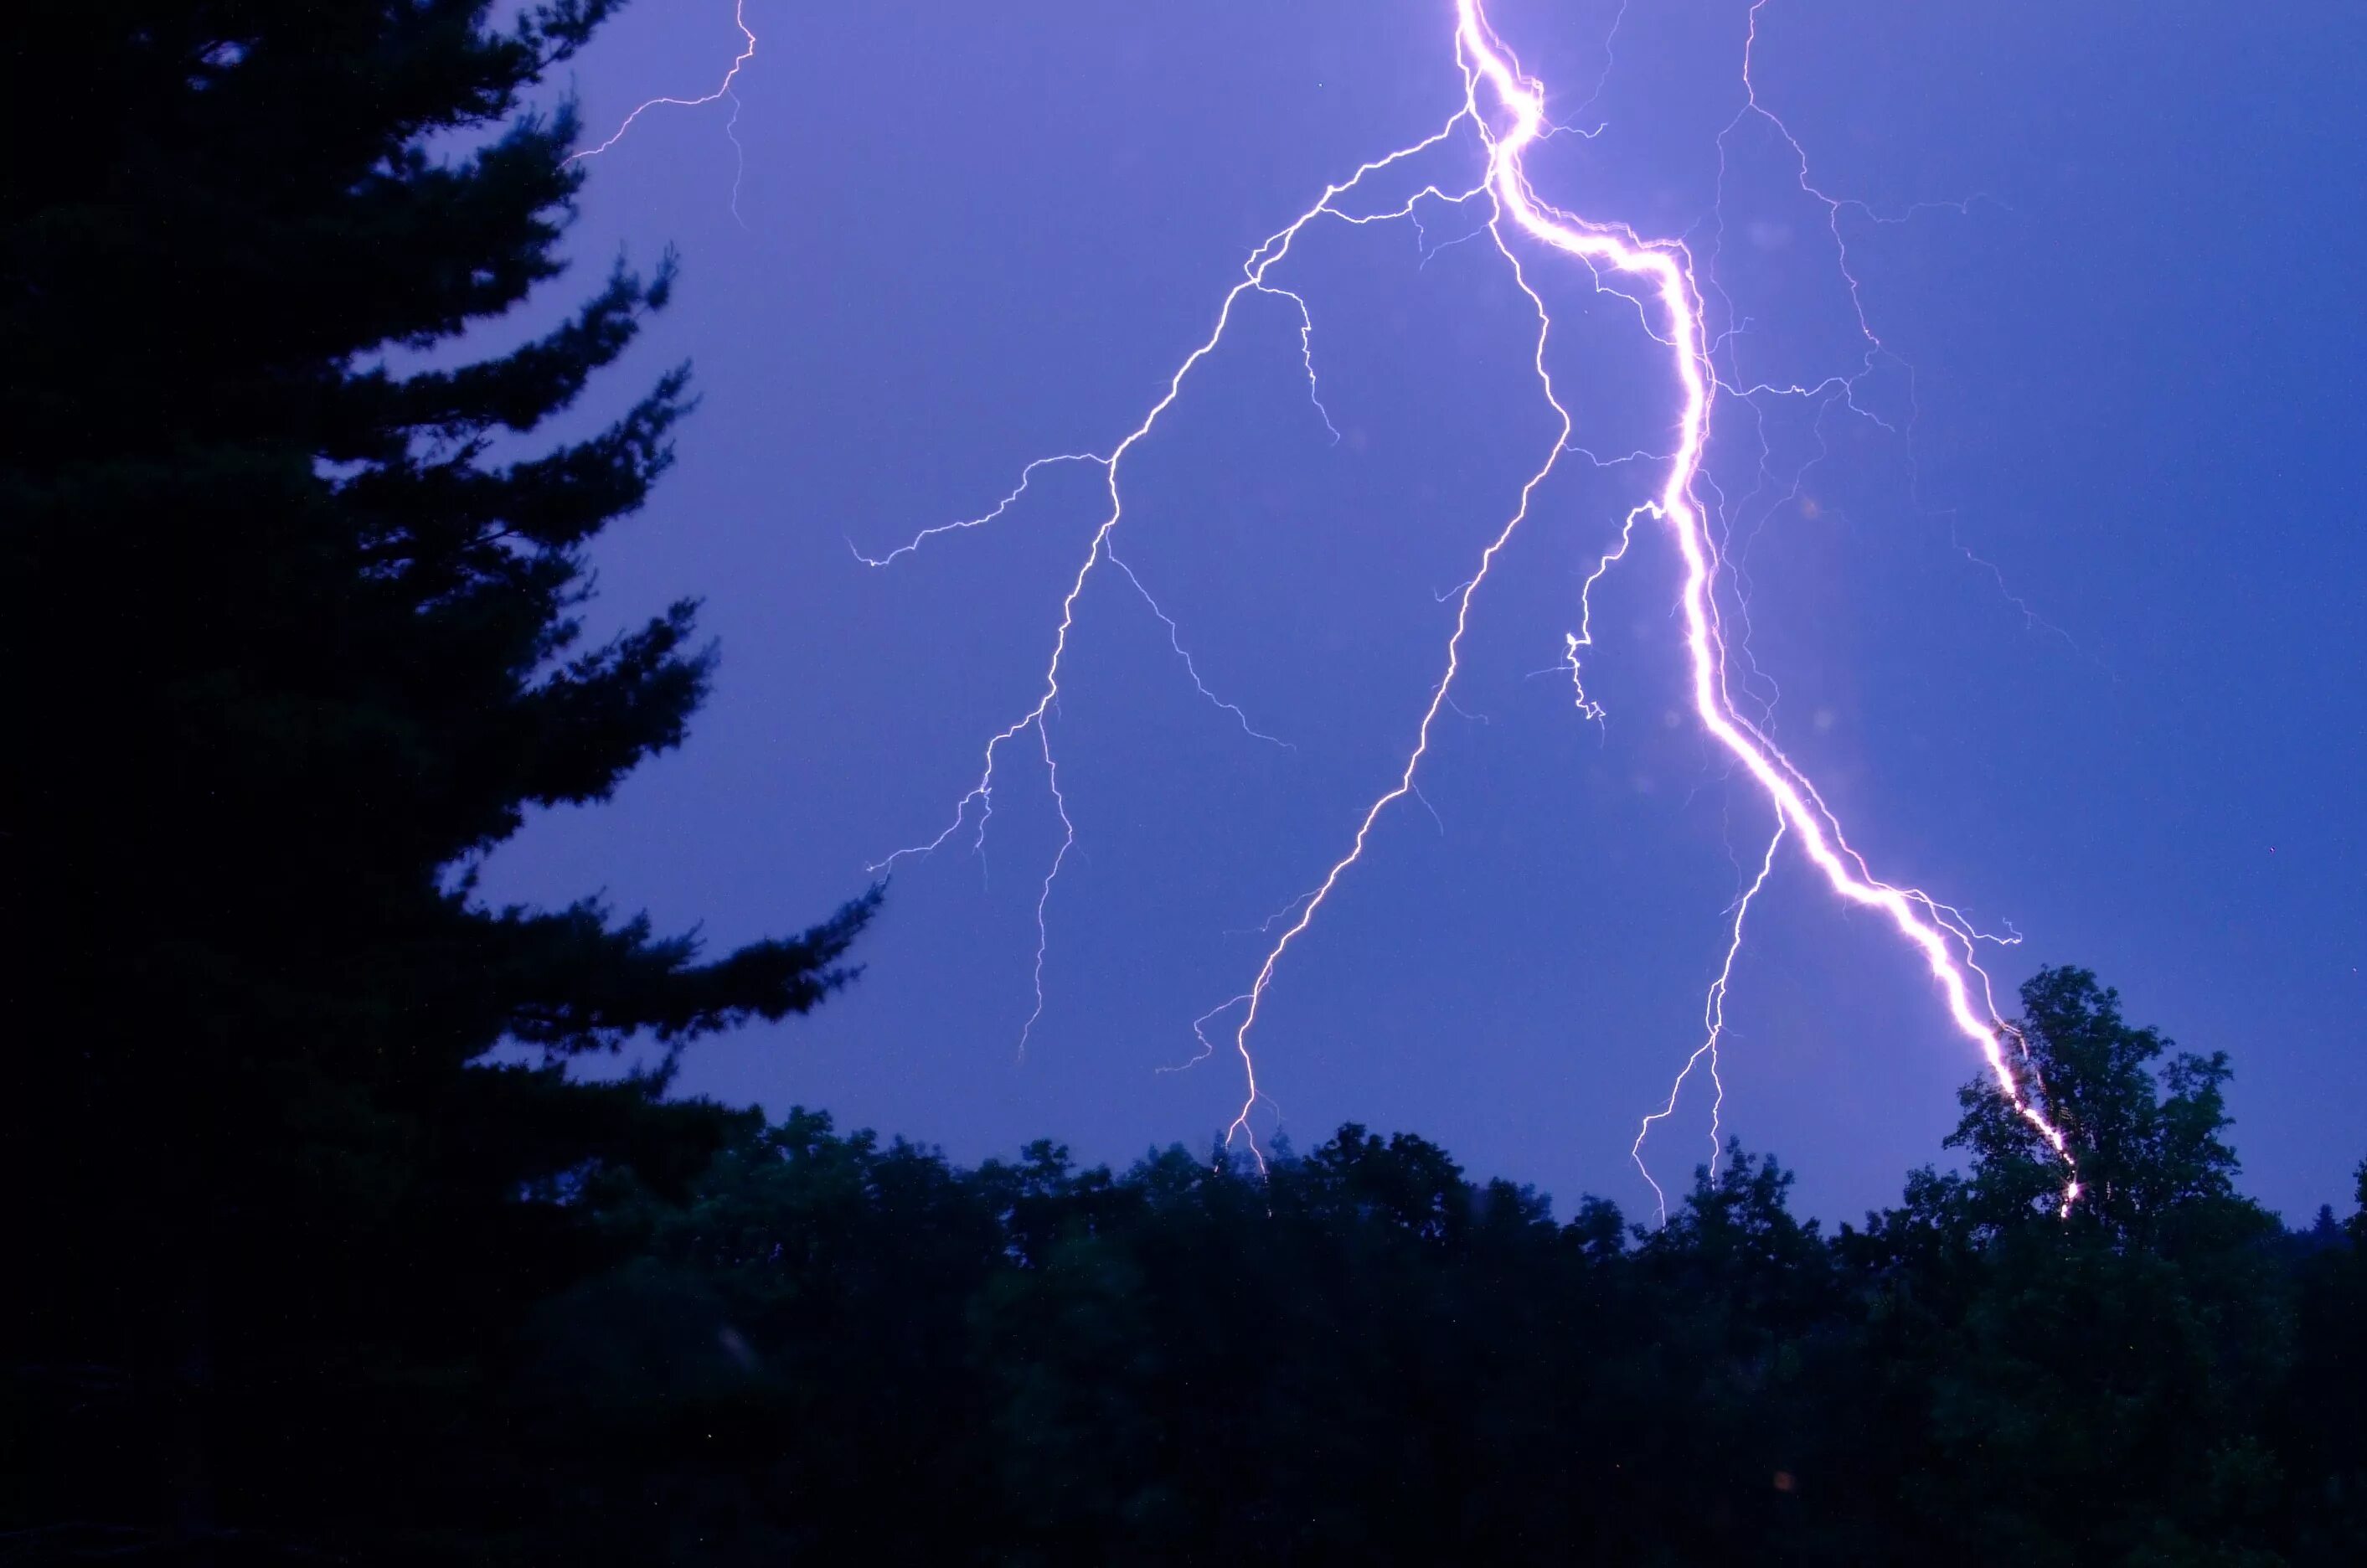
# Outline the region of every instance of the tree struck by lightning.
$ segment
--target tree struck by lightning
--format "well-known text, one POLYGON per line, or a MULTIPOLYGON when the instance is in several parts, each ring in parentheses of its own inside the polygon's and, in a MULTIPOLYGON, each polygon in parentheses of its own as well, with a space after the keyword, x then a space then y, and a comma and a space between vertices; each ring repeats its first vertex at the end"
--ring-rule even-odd
MULTIPOLYGON (((1127 460, 1183 395, 1194 373, 1225 339, 1248 295, 1283 301, 1297 325, 1308 399, 1336 439, 1316 375, 1315 318, 1304 295, 1278 279, 1302 234, 1321 222, 1358 227, 1411 220, 1426 199, 1485 214, 1467 238, 1486 237, 1535 314, 1531 370, 1557 429, 1462 585, 1444 597, 1454 612, 1441 666, 1395 776, 1367 804, 1326 871, 1267 928, 1265 951, 1243 989, 1192 1022, 1204 1058, 1214 1052, 1208 1026, 1218 1017, 1243 1075, 1243 1097, 1224 1135, 1264 1163, 1250 1118, 1263 1100, 1253 1047, 1264 1004, 1288 957, 1367 853, 1376 824, 1417 788, 1439 715, 1451 708, 1475 607, 1507 548, 1532 517, 1536 494, 1570 451, 1576 425, 1546 361, 1557 322, 1533 275, 1544 267, 1575 267, 1637 308, 1638 326, 1664 352, 1670 425, 1662 450, 1614 460, 1657 467, 1658 483, 1581 584, 1559 664, 1581 719, 1601 720, 1604 710, 1586 687, 1584 660, 1595 644, 1592 590, 1648 536, 1671 551, 1682 572, 1677 607, 1693 719, 1770 810, 1770 829, 1756 873, 1732 904, 1724 960, 1704 1002, 1703 1035, 1677 1074, 1665 1104, 1642 1118, 1632 1153, 1658 1199, 1661 1190, 1643 1159, 1646 1142, 1697 1069, 1711 1078, 1713 1164, 1725 1096, 1717 1064, 1727 999, 1752 905, 1784 853, 1797 854, 1839 901, 1876 913, 1930 975, 1949 1024, 1977 1051, 2002 1094, 2070 1167, 2068 1142, 2029 1093, 2013 1028, 2000 1017, 1974 949, 1981 937, 1954 906, 1875 876, 1811 780, 1736 700, 1738 658, 1750 676, 1742 631, 1729 629, 1720 609, 1727 563, 1702 499, 1714 404, 1718 397, 1840 395, 1858 414, 1853 377, 1809 387, 1750 384, 1718 373, 1693 253, 1682 240, 1648 238, 1556 205, 1538 191, 1525 168, 1528 152, 1562 129, 1547 119, 1546 90, 1492 28, 1481 0, 1450 0, 1460 104, 1429 134, 1358 165, 1250 252, 1204 337, 1175 367, 1151 406, 1107 449, 1057 453, 1029 461, 1001 502, 976 517, 923 529, 895 549, 856 559, 883 568, 948 533, 989 526, 1018 504, 1045 468, 1075 465, 1097 471, 1104 502, 1085 554, 1068 583, 1040 685, 1015 719, 986 739, 977 778, 941 830, 876 862, 875 870, 942 847, 968 827, 974 847, 985 842, 998 779, 1015 746, 1039 757, 1062 832, 1036 894, 1032 1007, 1019 1033, 1022 1052, 1046 1009, 1044 973, 1055 885, 1077 841, 1052 733, 1080 599, 1111 572, 1151 607, 1195 688, 1256 738, 1272 741, 1243 710, 1203 683, 1175 622, 1113 547, 1126 518, 1127 460), (1370 201, 1375 177, 1442 149, 1467 150, 1478 166, 1466 181, 1432 182, 1399 203, 1370 201)), ((1838 222, 1843 203, 1812 184, 1798 139, 1760 102, 1749 59, 1764 0, 1755 0, 1744 55, 1745 115, 1765 119, 1797 159, 1799 187, 1827 211, 1871 366, 1883 348, 1870 328, 1838 222)), ((724 96, 756 45, 748 44, 717 92, 698 103, 724 96)), ((2078 1193, 2076 1171, 2066 1176, 2065 1204, 2078 1193)))

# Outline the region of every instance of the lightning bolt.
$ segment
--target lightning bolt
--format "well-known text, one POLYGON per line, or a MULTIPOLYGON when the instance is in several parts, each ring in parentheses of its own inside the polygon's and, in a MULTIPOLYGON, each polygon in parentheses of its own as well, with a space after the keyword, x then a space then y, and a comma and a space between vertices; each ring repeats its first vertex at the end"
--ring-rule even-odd
MULTIPOLYGON (((1317 202, 1263 241, 1244 263, 1242 278, 1225 295, 1210 332, 1171 373, 1164 393, 1107 454, 1078 453, 1036 460, 1023 472, 1021 483, 983 517, 922 530, 906 544, 878 558, 856 554, 867 563, 884 565, 949 532, 983 526, 1006 512, 1024 494, 1036 469, 1052 463, 1076 461, 1099 466, 1104 472, 1108 508, 1092 537, 1089 550, 1062 599, 1061 613, 1039 695, 1030 710, 988 740, 978 781, 957 803, 954 818, 935 838, 898 850, 867 869, 885 870, 905 857, 930 854, 958 832, 973 805, 978 807, 977 844, 983 845, 1002 747, 1034 730, 1063 824, 1063 837, 1041 884, 1036 903, 1033 1007, 1019 1039, 1022 1056, 1047 1004, 1042 980, 1048 938, 1046 913, 1059 873, 1075 842, 1075 828, 1059 791, 1048 718, 1060 696, 1060 681, 1077 605, 1099 563, 1113 559, 1109 541, 1125 517, 1121 479, 1125 459, 1150 434, 1180 396, 1186 378, 1222 343, 1241 299, 1252 293, 1290 301, 1299 324, 1310 401, 1329 431, 1337 437, 1319 399, 1311 354, 1311 317, 1300 295, 1268 283, 1268 274, 1287 257, 1298 235, 1322 214, 1345 217, 1330 205, 1370 176, 1447 140, 1462 115, 1458 113, 1431 137, 1362 165, 1346 179, 1329 186, 1317 202)), ((1236 1129, 1244 1127, 1249 1106, 1255 1105, 1254 1066, 1244 1047, 1241 1053, 1251 1093, 1236 1129)), ((1423 193, 1416 193, 1395 216, 1404 216, 1423 193)), ((1351 222, 1372 222, 1373 218, 1346 218, 1351 222)), ((1218 703, 1239 716, 1238 707, 1218 703)))
MULTIPOLYGON (((660 106, 698 108, 730 97, 734 108, 726 129, 737 149, 740 145, 736 133, 739 102, 732 90, 737 77, 757 51, 757 36, 748 28, 744 15, 745 0, 735 0, 734 22, 744 41, 741 51, 730 62, 717 88, 698 97, 656 97, 644 101, 633 108, 607 139, 595 146, 572 153, 563 163, 569 165, 603 154, 620 142, 645 112, 660 106)), ((738 179, 734 177, 733 210, 737 217, 738 179)))
POLYGON ((1684 1084, 1697 1066, 1704 1064, 1714 1087, 1709 1132, 1711 1155, 1708 1168, 1714 1176, 1721 1152, 1721 1120, 1726 1088, 1719 1072, 1718 1047, 1725 1029, 1724 1006, 1730 985, 1733 968, 1741 949, 1746 918, 1751 904, 1772 873, 1776 855, 1789 824, 1779 816, 1756 875, 1734 903, 1729 939, 1719 972, 1709 988, 1704 1005, 1704 1039, 1683 1063, 1671 1085, 1665 1105, 1644 1117, 1631 1149, 1631 1157, 1654 1194, 1657 1216, 1666 1224, 1666 1195, 1643 1160, 1643 1147, 1654 1123, 1672 1116, 1684 1084))
MULTIPOLYGON (((1087 462, 1103 471, 1107 506, 1067 592, 1042 684, 1033 705, 987 742, 980 776, 936 838, 896 852, 874 869, 944 846, 975 812, 982 846, 1002 748, 1033 731, 1064 831, 1036 902, 1035 999, 1021 1044, 1043 1015, 1047 907, 1077 832, 1060 791, 1050 731, 1077 603, 1104 561, 1134 576, 1110 551, 1124 516, 1124 461, 1179 398, 1189 374, 1221 344, 1245 295, 1288 301, 1298 330, 1310 397, 1319 414, 1310 313, 1302 296, 1270 280, 1305 229, 1325 218, 1357 226, 1413 218, 1418 202, 1481 203, 1488 218, 1469 237, 1488 236, 1535 313, 1533 368, 1540 395, 1560 427, 1464 584, 1444 597, 1455 609, 1440 672, 1394 781, 1367 805, 1346 847, 1272 939, 1249 987, 1193 1023, 1205 1058, 1213 1049, 1205 1027, 1229 1012, 1246 1093, 1225 1140, 1243 1139, 1264 1167, 1249 1119, 1262 1098, 1251 1040, 1280 965, 1364 855, 1384 813, 1410 794, 1458 673, 1475 602, 1557 462, 1572 447, 1573 421, 1546 361, 1555 323, 1523 256, 1572 260, 1588 268, 1597 288, 1631 301, 1645 332, 1666 350, 1676 415, 1668 451, 1617 460, 1664 464, 1656 494, 1628 513, 1615 546, 1603 556, 1580 590, 1580 631, 1567 634, 1564 663, 1580 714, 1600 722, 1603 710, 1585 691, 1580 658, 1592 644, 1591 594, 1651 524, 1682 565, 1680 608, 1692 710, 1701 728, 1760 791, 1776 821, 1757 876, 1737 900, 1724 962, 1704 1001, 1704 1037, 1679 1074, 1664 1108, 1646 1117, 1632 1152, 1637 1164, 1653 1123, 1671 1114, 1687 1075, 1704 1062, 1718 1090, 1713 1111, 1713 1158, 1724 1086, 1716 1070, 1726 1000, 1748 913, 1788 840, 1842 903, 1877 912, 1930 972, 1951 1026, 1977 1050, 2003 1095, 2066 1164, 2065 1207, 2079 1191, 2066 1137, 2028 1096, 2006 1052, 2014 1030, 2001 1019, 1973 948, 1983 937, 1951 905, 1875 877, 1809 778, 1734 701, 1729 668, 1734 651, 1717 608, 1722 558, 1699 496, 1716 395, 1854 396, 1853 376, 1807 386, 1756 385, 1719 372, 1714 359, 1729 338, 1709 342, 1692 253, 1681 240, 1645 240, 1625 225, 1587 220, 1544 200, 1525 173, 1525 153, 1558 129, 1546 119, 1544 89, 1491 28, 1480 0, 1455 0, 1455 56, 1464 86, 1461 106, 1429 136, 1360 165, 1252 251, 1204 340, 1185 357, 1148 414, 1106 453, 1063 453, 1028 464, 1014 490, 984 517, 931 528, 872 563, 885 564, 947 532, 987 525, 1017 503, 1042 465, 1087 462), (1369 177, 1468 132, 1484 162, 1477 182, 1458 192, 1430 184, 1396 207, 1368 212, 1342 205, 1369 177)), ((1838 244, 1842 204, 1811 184, 1798 141, 1759 100, 1748 61, 1763 0, 1755 0, 1745 56, 1746 115, 1764 116, 1798 155, 1800 188, 1825 204, 1838 244)), ((1844 246, 1841 256, 1871 367, 1883 347, 1868 326, 1844 246)), ((1180 654, 1181 634, 1151 600, 1180 654)))

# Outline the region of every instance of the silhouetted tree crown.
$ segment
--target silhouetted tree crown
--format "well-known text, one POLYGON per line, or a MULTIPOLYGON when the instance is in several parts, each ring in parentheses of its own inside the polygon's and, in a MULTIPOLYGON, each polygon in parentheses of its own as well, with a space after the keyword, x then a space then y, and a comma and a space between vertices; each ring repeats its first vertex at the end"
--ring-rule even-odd
POLYGON ((604 1087, 566 1083, 556 1062, 643 1034, 667 1050, 710 1030, 806 1010, 850 976, 842 958, 873 905, 863 898, 811 929, 715 956, 590 898, 560 910, 483 907, 470 869, 535 809, 601 801, 640 761, 678 744, 716 670, 685 601, 605 642, 584 637, 585 547, 646 501, 688 402, 686 368, 665 370, 618 417, 578 438, 536 437, 625 352, 672 288, 674 263, 613 268, 557 327, 509 351, 474 358, 470 335, 561 274, 561 240, 580 180, 570 111, 527 112, 522 97, 611 12, 610 0, 554 0, 496 12, 485 0, 238 0, 35 5, 12 18, 6 98, 18 123, 0 210, 0 654, 12 743, 0 750, 0 829, 12 964, 8 1136, 17 1190, 74 1195, 32 1218, 21 1249, 59 1288, 18 1300, 62 1357, 118 1361, 158 1300, 185 1301, 176 1346, 142 1345, 142 1366, 230 1358, 315 1324, 400 1340, 452 1335, 543 1271, 563 1278, 576 1224, 556 1199, 611 1166, 678 1187, 735 1125, 719 1107, 660 1103, 665 1066, 604 1087), (504 1040, 541 1048, 546 1065, 481 1066, 504 1040))
MULTIPOLYGON (((2042 1109, 2067 1139, 2080 1193, 2070 1218, 2125 1241, 2148 1242, 2179 1217, 2234 1200, 2237 1156, 2220 1136, 2230 1124, 2222 1091, 2231 1074, 2225 1053, 2179 1052, 2155 1028, 2132 1027, 2122 1018, 2118 995, 2083 969, 2044 970, 2021 987, 2023 1014, 2008 1043, 2021 1051, 2018 1067, 2042 1109)), ((1985 1217, 2002 1222, 2030 1213, 2056 1214, 2069 1173, 2033 1124, 1990 1086, 1975 1083, 1960 1094, 1966 1115, 1946 1144, 1968 1151, 1985 1217)))
POLYGON ((1790 1172, 1733 1142, 1651 1228, 1591 1198, 1561 1224, 1534 1190, 1469 1178, 1440 1147, 1352 1124, 1303 1155, 1271 1154, 1265 1170, 1172 1147, 1113 1174, 1046 1142, 972 1170, 802 1110, 732 1146, 677 1207, 633 1199, 605 1210, 635 1241, 633 1261, 549 1306, 513 1409, 570 1503, 542 1517, 563 1555, 755 1562, 867 1554, 892 1561, 1010 1564, 1419 1562, 1874 1565, 2328 1568, 2359 1561, 2367 1457, 2359 1439, 2361 1247, 2292 1236, 2214 1177, 2231 1169, 2223 1113, 2195 1111, 2194 1080, 2086 973, 2065 969, 2033 980, 2021 1020, 2060 1115, 2087 1107, 2081 1157, 2104 1164, 2113 1126, 2128 1162, 2114 1184, 2156 1193, 2143 1235, 2107 1214, 2060 1216, 2061 1162, 1987 1132, 2019 1121, 1986 1077, 1967 1086, 1964 1174, 1915 1173, 1903 1204, 1831 1236, 1789 1210, 1790 1172))

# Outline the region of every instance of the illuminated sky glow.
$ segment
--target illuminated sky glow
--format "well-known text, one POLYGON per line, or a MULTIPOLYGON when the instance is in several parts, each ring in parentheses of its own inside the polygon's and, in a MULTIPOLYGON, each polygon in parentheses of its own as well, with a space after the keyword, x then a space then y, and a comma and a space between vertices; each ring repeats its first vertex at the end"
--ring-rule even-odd
MULTIPOLYGON (((1419 0, 1367 29, 1348 7, 1172 27, 1074 7, 1008 23, 892 9, 857 18, 719 1, 714 15, 632 7, 585 68, 599 171, 587 187, 583 255, 680 239, 692 267, 650 351, 696 358, 708 398, 648 537, 602 546, 609 596, 705 592, 728 662, 695 745, 622 799, 597 841, 554 822, 493 869, 505 897, 596 886, 733 931, 773 928, 884 856, 896 884, 866 984, 774 1051, 726 1042, 691 1067, 704 1093, 816 1103, 977 1155, 1048 1130, 1104 1159, 1195 1131, 1214 1091, 1243 1152, 1340 1116, 1435 1133, 1482 1169, 1602 1191, 1682 1176, 1727 1127, 1798 1160, 1818 1206, 1878 1200, 1954 1116, 1948 1090, 1980 1058, 2010 1075, 1972 923, 1907 880, 2012 918, 2010 983, 2041 961, 2090 961, 2189 1044, 2237 1052, 2239 1113, 2264 1130, 2339 1121, 2345 957, 2344 831, 2278 783, 2350 729, 2301 674, 2340 665, 2344 620, 2326 611, 2355 551, 2277 506, 2341 397, 2232 444, 2244 408, 2169 361, 2126 362, 2104 325, 2137 320, 2158 346, 2205 338, 2141 218, 2203 187, 2259 219, 2311 186, 2274 159, 2176 161, 2100 137, 2165 104, 2191 145, 2238 141, 2244 48, 2141 50, 2101 97, 2056 13, 1903 13, 1729 0, 1695 9, 1419 0), (2272 988, 2216 986, 2203 933, 2239 917, 2281 939, 2247 960, 2272 988), (2217 610, 2268 594, 2289 608, 2264 639, 2217 610), (880 124, 855 84, 890 80, 900 113, 880 124), (760 833, 719 862, 709 819, 760 833), (2047 185, 2082 160, 2121 187, 2047 185)), ((2266 375, 2309 343, 2259 331, 2252 294, 2210 294, 2266 375)), ((2334 1168, 2325 1153, 2248 1138, 2255 1169, 2334 1168)), ((2305 73, 2296 114, 2341 116, 2305 73)))
MULTIPOLYGON (((1712 989, 1706 1036, 1682 1072, 1705 1057, 1715 1078, 1721 1009, 1748 909, 1787 829, 1838 895, 1884 914, 1929 966, 1952 1022, 1983 1056, 1999 1087, 2056 1151, 2067 1153, 2065 1139, 2025 1093, 2002 1043, 2009 1036, 1971 949, 1976 936, 1932 898, 1875 879, 1810 783, 1765 733, 1738 712, 1727 687, 1727 640, 1713 597, 1718 554, 1695 493, 1708 433, 1714 377, 1689 251, 1580 219, 1541 199, 1528 183, 1523 156, 1550 132, 1544 85, 1523 74, 1475 0, 1456 0, 1455 51, 1465 82, 1464 105, 1431 135, 1363 165, 1252 252, 1206 338, 1179 365, 1161 399, 1108 453, 1067 453, 1031 463, 1014 492, 984 517, 926 530, 886 556, 859 558, 881 566, 947 531, 984 525, 1024 494, 1036 468, 1048 462, 1090 462, 1104 474, 1109 506, 1067 592, 1042 688, 1032 708, 987 741, 981 774, 942 833, 876 863, 878 870, 945 846, 976 808, 976 845, 983 846, 1002 747, 1033 732, 1064 834, 1036 894, 1033 1006, 1020 1030, 1021 1052, 1045 1009, 1044 972, 1054 886, 1077 840, 1049 732, 1077 605, 1126 514, 1119 483, 1125 458, 1182 394, 1186 377, 1225 337, 1237 301, 1251 291, 1287 299, 1299 313, 1310 397, 1319 393, 1309 308, 1300 294, 1269 281, 1306 227, 1327 217, 1359 225, 1410 217, 1420 199, 1489 203, 1488 233, 1538 315, 1535 369, 1541 394, 1560 422, 1555 441, 1459 593, 1444 664, 1396 783, 1370 803, 1349 845, 1269 948, 1247 991, 1222 1006, 1240 1008, 1232 1037, 1246 1095, 1225 1136, 1243 1139, 1262 1165, 1250 1119, 1260 1097, 1251 1037, 1285 954, 1310 928, 1345 874, 1361 860, 1382 813, 1411 793, 1435 723, 1450 698, 1474 604, 1502 550, 1529 515, 1532 498, 1573 439, 1575 421, 1556 393, 1546 358, 1553 315, 1529 281, 1512 241, 1515 235, 1641 285, 1648 331, 1669 347, 1677 426, 1658 497, 1642 509, 1662 525, 1685 563, 1682 601, 1694 711, 1701 724, 1762 789, 1779 816, 1760 877, 1738 903, 1726 963, 1712 989), (1460 131, 1476 137, 1484 151, 1484 175, 1475 187, 1450 194, 1430 184, 1402 205, 1376 213, 1339 208, 1372 176, 1450 141, 1460 131)), ((1665 1106, 1639 1127, 1634 1155, 1664 1213, 1663 1191, 1643 1161, 1651 1121, 1672 1111, 1683 1073, 1665 1106)), ((1565 642, 1580 711, 1601 717, 1580 681, 1579 650, 1591 640, 1572 632, 1565 642)), ((1580 597, 1580 621, 1591 626, 1586 595, 1617 557, 1606 557, 1580 597)))

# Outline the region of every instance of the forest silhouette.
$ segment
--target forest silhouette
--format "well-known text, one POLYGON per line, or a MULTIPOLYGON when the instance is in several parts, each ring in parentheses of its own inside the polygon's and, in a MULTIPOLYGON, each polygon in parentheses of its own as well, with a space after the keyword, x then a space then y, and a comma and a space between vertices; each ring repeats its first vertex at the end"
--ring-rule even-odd
POLYGON ((19 149, 4 176, 0 643, 12 740, 0 765, 9 1028, 7 1332, 0 1402, 0 1562, 927 1563, 1474 1562, 2319 1565, 2367 1557, 2367 1212, 2293 1231, 2237 1189, 2222 1055, 2180 1052, 2082 969, 2044 969, 2021 988, 2024 1085, 2071 1138, 2084 1193, 2061 1214, 2062 1164, 1986 1078, 1966 1085, 1946 1169, 1909 1172, 1897 1205, 1828 1232, 1787 1209, 1788 1171, 1737 1144, 1651 1229, 1590 1198, 1563 1219, 1532 1188, 1470 1177, 1435 1144, 1354 1127, 1255 1170, 1215 1147, 1082 1170, 1051 1142, 968 1169, 924 1147, 671 1094, 674 1060, 704 1035, 810 1010, 848 981, 876 888, 796 932, 718 955, 588 897, 561 910, 485 905, 473 869, 538 808, 599 802, 642 760, 681 744, 716 667, 687 602, 602 643, 583 636, 592 541, 649 496, 692 399, 685 367, 588 437, 536 444, 666 303, 675 268, 615 269, 545 335, 477 360, 470 335, 555 280, 580 165, 572 116, 523 106, 615 8, 610 0, 33 3, 7 66, 19 149), (655 1065, 597 1083, 568 1064, 631 1045, 655 1065))

